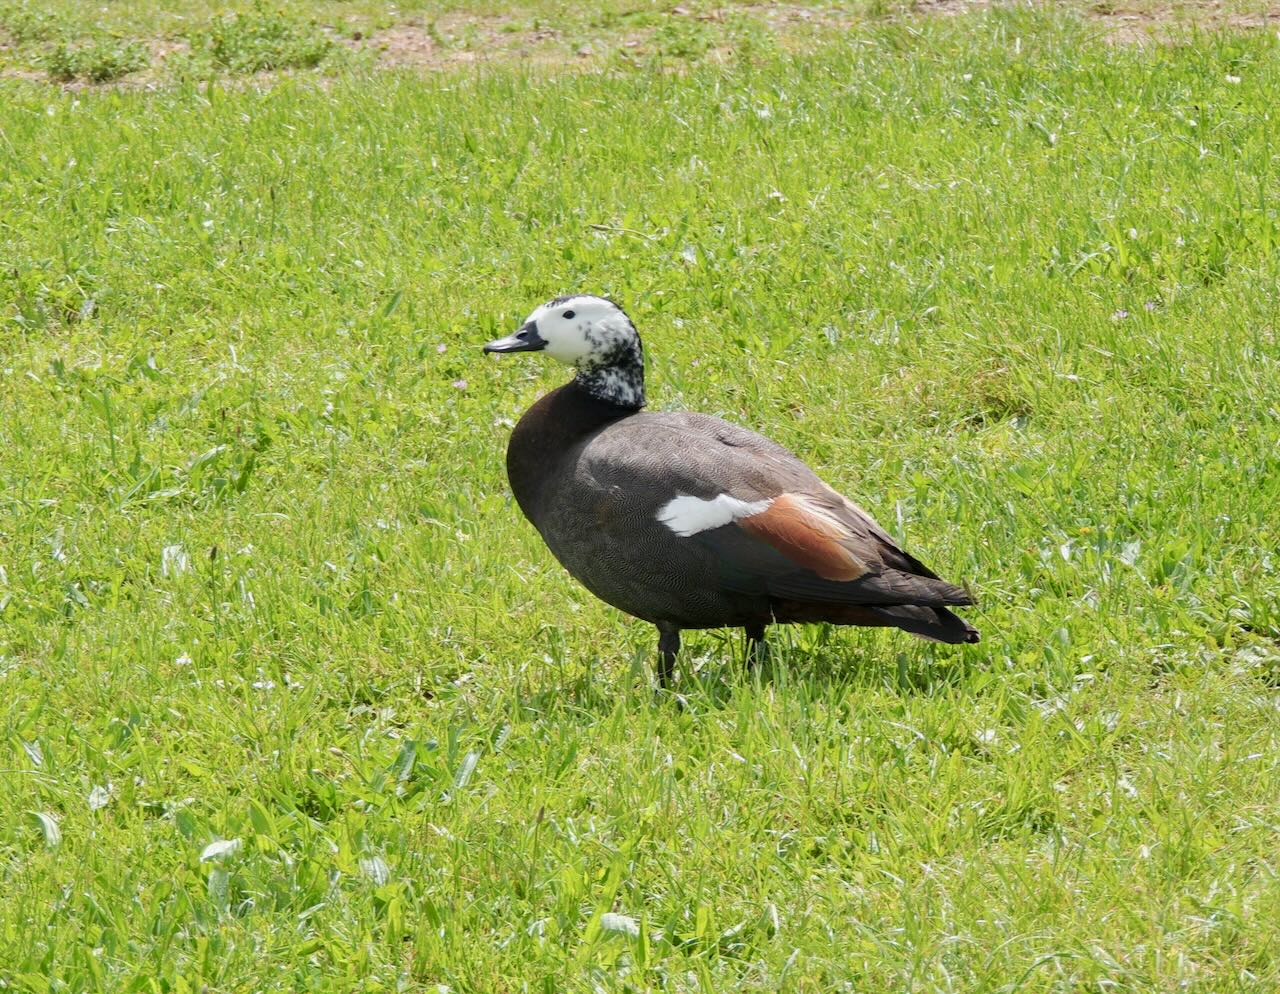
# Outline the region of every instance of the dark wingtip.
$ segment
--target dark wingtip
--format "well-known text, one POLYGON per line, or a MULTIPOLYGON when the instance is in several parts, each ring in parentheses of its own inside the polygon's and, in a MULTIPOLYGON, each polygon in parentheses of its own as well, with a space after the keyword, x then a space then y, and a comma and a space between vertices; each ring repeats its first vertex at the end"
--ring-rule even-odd
POLYGON ((975 627, 946 608, 938 608, 931 611, 934 624, 923 629, 918 627, 906 627, 907 630, 926 637, 953 644, 971 644, 980 642, 980 634, 975 627))

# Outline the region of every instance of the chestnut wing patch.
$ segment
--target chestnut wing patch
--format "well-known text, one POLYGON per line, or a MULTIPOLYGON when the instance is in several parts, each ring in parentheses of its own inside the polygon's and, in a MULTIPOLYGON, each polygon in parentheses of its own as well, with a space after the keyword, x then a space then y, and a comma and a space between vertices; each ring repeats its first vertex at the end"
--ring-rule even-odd
POLYGON ((783 494, 772 500, 763 511, 737 519, 738 526, 753 537, 771 546, 792 562, 826 580, 835 581, 853 581, 866 574, 869 568, 849 547, 857 538, 847 527, 817 504, 806 500, 803 495, 783 494))

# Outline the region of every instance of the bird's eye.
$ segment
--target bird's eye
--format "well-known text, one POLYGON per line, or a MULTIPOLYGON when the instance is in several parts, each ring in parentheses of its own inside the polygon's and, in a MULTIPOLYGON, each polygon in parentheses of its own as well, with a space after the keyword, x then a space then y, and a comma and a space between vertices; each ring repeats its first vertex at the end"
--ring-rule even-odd
POLYGON ((568 310, 563 313, 562 317, 565 319, 571 319, 575 317, 575 312, 572 310, 568 310))

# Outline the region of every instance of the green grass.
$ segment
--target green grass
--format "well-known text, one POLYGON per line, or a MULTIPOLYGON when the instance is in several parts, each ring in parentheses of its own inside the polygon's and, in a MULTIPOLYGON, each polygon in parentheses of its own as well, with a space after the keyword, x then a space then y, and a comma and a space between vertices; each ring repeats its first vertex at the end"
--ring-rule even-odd
POLYGON ((1280 820, 1280 525, 1277 154, 1280 65, 1274 31, 1141 49, 1107 47, 1081 22, 1007 10, 976 17, 863 27, 802 60, 779 52, 683 72, 377 74, 253 87, 208 85, 63 93, 40 83, 0 80, 0 988, 24 991, 441 991, 1273 992, 1280 983, 1276 835, 1280 820), (690 633, 677 703, 650 689, 653 631, 602 606, 564 575, 510 501, 501 459, 511 421, 565 374, 529 358, 495 361, 478 350, 552 294, 578 289, 615 294, 646 336, 653 406, 717 412, 788 444, 946 576, 973 585, 983 643, 959 651, 880 631, 779 629, 770 671, 747 676, 733 635, 690 633))

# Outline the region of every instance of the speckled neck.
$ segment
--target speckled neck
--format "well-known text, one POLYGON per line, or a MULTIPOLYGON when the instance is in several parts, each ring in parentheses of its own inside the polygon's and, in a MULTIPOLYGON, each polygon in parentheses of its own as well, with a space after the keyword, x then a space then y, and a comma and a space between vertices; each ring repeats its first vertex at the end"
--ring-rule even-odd
POLYGON ((645 405, 643 350, 637 338, 617 345, 613 350, 578 361, 575 384, 594 399, 624 408, 639 409, 645 405))

